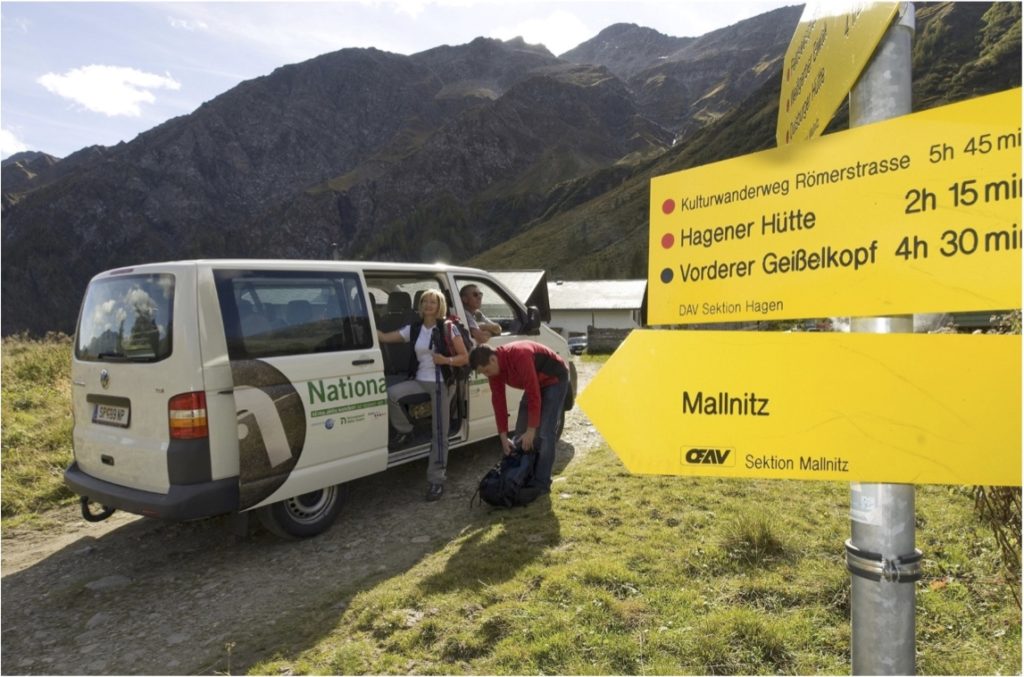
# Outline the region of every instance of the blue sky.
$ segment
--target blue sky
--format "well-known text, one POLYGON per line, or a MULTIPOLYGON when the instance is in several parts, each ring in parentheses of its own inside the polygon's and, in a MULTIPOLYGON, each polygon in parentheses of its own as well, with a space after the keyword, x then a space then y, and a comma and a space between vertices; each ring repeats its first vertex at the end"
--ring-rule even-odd
POLYGON ((508 39, 519 35, 560 55, 615 22, 637 23, 674 36, 696 36, 789 3, 769 0, 703 2, 674 0, 573 0, 554 2, 511 0, 348 0, 331 2, 221 2, 217 3, 139 2, 1 2, 0 7, 0 158, 24 150, 40 150, 62 158, 88 145, 116 145, 171 118, 187 113, 245 80, 271 73, 275 68, 346 47, 371 47, 402 54, 411 54, 444 44, 463 44, 479 36, 508 39))

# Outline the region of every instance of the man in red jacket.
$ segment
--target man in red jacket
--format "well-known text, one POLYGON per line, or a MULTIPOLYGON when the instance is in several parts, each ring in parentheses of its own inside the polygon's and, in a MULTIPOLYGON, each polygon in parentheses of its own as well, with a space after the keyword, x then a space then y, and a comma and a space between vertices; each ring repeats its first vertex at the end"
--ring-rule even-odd
POLYGON ((525 452, 536 449, 539 454, 533 484, 545 490, 550 488, 555 451, 557 421, 564 404, 569 382, 569 370, 564 360, 549 348, 536 342, 524 340, 494 347, 485 344, 474 348, 470 355, 470 367, 488 377, 498 432, 505 454, 510 454, 514 446, 508 435, 509 421, 506 399, 506 385, 523 390, 524 394, 520 402, 515 432, 522 435, 521 444, 525 452))

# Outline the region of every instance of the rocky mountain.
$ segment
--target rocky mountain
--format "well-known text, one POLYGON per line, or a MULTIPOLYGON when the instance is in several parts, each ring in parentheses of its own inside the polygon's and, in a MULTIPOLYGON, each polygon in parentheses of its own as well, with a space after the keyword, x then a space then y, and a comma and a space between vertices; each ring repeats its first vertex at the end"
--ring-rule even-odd
POLYGON ((594 63, 603 65, 625 81, 634 93, 641 112, 654 121, 684 137, 712 122, 735 108, 736 104, 768 81, 779 66, 802 13, 802 6, 780 8, 696 38, 675 38, 663 35, 651 29, 627 24, 615 24, 561 57, 575 63, 594 63))
MULTIPOLYGON (((557 276, 642 276, 646 266, 647 180, 657 174, 773 145, 781 59, 801 11, 791 6, 694 38, 674 38, 639 26, 615 25, 561 57, 526 42, 483 39, 406 56, 369 49, 346 49, 282 68, 240 86, 117 147, 86 149, 57 162, 34 156, 5 160, 2 238, 2 332, 72 330, 87 279, 104 269, 149 261, 214 256, 324 258, 335 250, 342 258, 471 261, 492 267, 546 267, 557 276)), ((915 81, 928 105, 1014 86, 1020 80, 1020 4, 942 3, 919 8, 915 81)))
POLYGON ((578 64, 594 64, 604 66, 618 77, 625 80, 666 60, 696 40, 696 38, 680 38, 665 35, 653 29, 632 24, 615 24, 603 30, 596 36, 573 49, 560 55, 561 59, 578 64))
MULTIPOLYGON (((781 72, 775 68, 771 80, 745 100, 741 106, 653 160, 633 166, 610 188, 602 174, 582 178, 574 184, 595 197, 524 224, 519 235, 469 260, 471 266, 499 267, 512 256, 532 261, 536 267, 548 269, 549 276, 581 279, 647 276, 649 181, 653 177, 774 147, 781 72)), ((1016 3, 916 3, 916 32, 913 55, 913 108, 917 111, 1021 86, 1021 5, 1016 3)), ((848 113, 844 104, 826 131, 848 128, 848 113)))
POLYGON ((3 186, 3 208, 5 209, 16 201, 17 196, 31 191, 40 186, 40 178, 46 176, 61 159, 45 153, 33 151, 17 153, 2 161, 0 165, 0 182, 3 186))

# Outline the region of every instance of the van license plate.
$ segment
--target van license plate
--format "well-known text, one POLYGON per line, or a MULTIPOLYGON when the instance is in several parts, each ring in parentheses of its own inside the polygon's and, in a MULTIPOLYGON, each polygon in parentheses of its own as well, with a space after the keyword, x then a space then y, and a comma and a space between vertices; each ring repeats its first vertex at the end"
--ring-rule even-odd
POLYGON ((129 422, 130 408, 96 403, 93 418, 94 423, 124 427, 128 427, 129 422))

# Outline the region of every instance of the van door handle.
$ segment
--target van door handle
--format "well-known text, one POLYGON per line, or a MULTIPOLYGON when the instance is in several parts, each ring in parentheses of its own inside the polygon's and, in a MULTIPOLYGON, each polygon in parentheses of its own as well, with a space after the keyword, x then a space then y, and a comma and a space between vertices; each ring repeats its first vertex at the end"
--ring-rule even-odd
POLYGON ((357 359, 352 362, 353 366, 361 366, 369 364, 372 364, 376 361, 372 358, 365 358, 363 359, 357 359))

